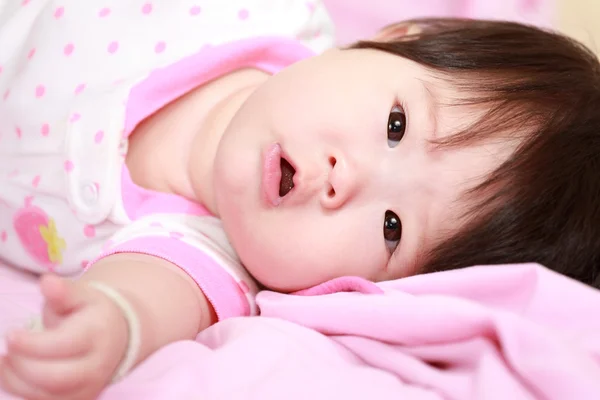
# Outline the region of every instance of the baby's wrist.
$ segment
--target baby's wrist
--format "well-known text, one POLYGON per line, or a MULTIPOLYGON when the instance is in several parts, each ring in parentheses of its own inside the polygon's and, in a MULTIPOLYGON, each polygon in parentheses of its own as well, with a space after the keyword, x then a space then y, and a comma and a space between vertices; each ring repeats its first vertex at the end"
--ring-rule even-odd
POLYGON ((117 290, 110 286, 97 281, 89 281, 88 285, 99 291, 114 304, 118 308, 125 320, 127 325, 127 331, 126 346, 120 362, 115 371, 112 377, 113 382, 119 380, 131 370, 138 358, 141 346, 141 330, 139 317, 135 309, 129 300, 117 290))

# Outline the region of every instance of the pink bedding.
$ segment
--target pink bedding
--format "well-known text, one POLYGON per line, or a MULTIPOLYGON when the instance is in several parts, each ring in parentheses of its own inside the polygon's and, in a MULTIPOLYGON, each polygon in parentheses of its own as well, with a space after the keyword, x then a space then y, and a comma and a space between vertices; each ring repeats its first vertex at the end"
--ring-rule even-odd
MULTIPOLYGON (((106 390, 101 400, 124 399, 397 399, 597 399, 600 390, 600 292, 532 264, 472 268, 375 284, 355 285, 355 292, 297 296, 263 292, 258 297, 263 317, 229 319, 198 335, 197 340, 175 343, 154 354, 127 378, 106 390)), ((0 330, 26 320, 39 300, 32 278, 0 266, 0 330)), ((320 293, 340 289, 334 284, 322 287, 320 293)))

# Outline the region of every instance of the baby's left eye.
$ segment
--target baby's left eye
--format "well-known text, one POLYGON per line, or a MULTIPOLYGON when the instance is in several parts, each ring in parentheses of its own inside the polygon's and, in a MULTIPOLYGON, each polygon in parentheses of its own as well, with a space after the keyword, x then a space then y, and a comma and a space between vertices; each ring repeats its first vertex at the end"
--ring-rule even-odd
POLYGON ((386 246, 391 254, 394 252, 400 241, 402 237, 402 224, 400 219, 397 214, 392 211, 388 210, 385 213, 383 228, 383 233, 386 246))
POLYGON ((398 145, 398 144, 402 139, 405 133, 406 125, 406 117, 405 113, 400 106, 394 106, 390 112, 388 119, 387 136, 388 142, 388 146, 392 148, 398 145))

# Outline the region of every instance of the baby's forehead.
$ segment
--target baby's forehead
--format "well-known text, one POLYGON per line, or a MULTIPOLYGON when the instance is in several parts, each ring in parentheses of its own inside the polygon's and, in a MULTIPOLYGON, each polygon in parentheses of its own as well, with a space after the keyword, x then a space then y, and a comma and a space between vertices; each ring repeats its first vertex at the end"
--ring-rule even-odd
POLYGON ((466 212, 482 199, 483 193, 479 193, 476 188, 488 180, 492 174, 512 156, 528 134, 525 128, 515 127, 516 130, 508 130, 495 124, 493 120, 486 120, 493 106, 488 104, 466 103, 459 90, 452 91, 452 87, 443 94, 456 96, 439 102, 435 108, 436 130, 433 140, 428 139, 428 163, 433 172, 431 173, 432 179, 424 182, 431 197, 437 199, 432 210, 432 218, 441 220, 431 234, 434 239, 440 234, 435 231, 446 232, 454 226, 459 226, 466 212))
POLYGON ((422 181, 422 190, 426 193, 423 204, 423 220, 425 224, 416 232, 419 236, 414 257, 416 266, 420 265, 418 261, 438 244, 458 232, 472 217, 471 211, 483 200, 485 194, 474 189, 488 180, 492 173, 510 157, 514 151, 500 143, 479 143, 475 144, 438 149, 438 156, 430 157, 432 172, 427 174, 429 178, 422 181))
MULTIPOLYGON (((531 114, 532 104, 525 102, 519 102, 511 101, 500 91, 489 90, 489 79, 487 82, 488 88, 484 90, 478 90, 477 81, 483 82, 487 79, 475 73, 458 76, 433 72, 420 79, 429 94, 434 105, 436 128, 435 136, 439 143, 447 143, 450 147, 457 146, 461 147, 484 146, 512 151, 539 128, 539 123, 533 119, 529 119, 524 122, 522 117, 527 114, 531 114)), ((449 147, 444 144, 441 148, 449 147)))

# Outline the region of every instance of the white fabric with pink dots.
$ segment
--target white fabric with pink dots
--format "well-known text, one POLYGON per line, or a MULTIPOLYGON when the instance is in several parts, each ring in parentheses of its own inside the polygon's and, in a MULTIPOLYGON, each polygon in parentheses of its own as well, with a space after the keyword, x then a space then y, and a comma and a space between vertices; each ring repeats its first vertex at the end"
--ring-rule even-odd
POLYGON ((66 275, 76 275, 99 256, 126 251, 150 254, 170 260, 188 272, 205 291, 208 297, 221 305, 215 308, 220 317, 254 313, 253 302, 219 300, 226 292, 252 299, 256 287, 231 250, 218 221, 200 207, 177 197, 145 191, 131 182, 123 162, 127 149, 127 136, 140 120, 200 84, 238 68, 253 66, 272 73, 314 52, 320 52, 333 44, 333 29, 324 7, 318 1, 274 0, 161 0, 149 1, 127 0, 7 0, 0 9, 0 260, 37 273, 52 271, 66 275))

